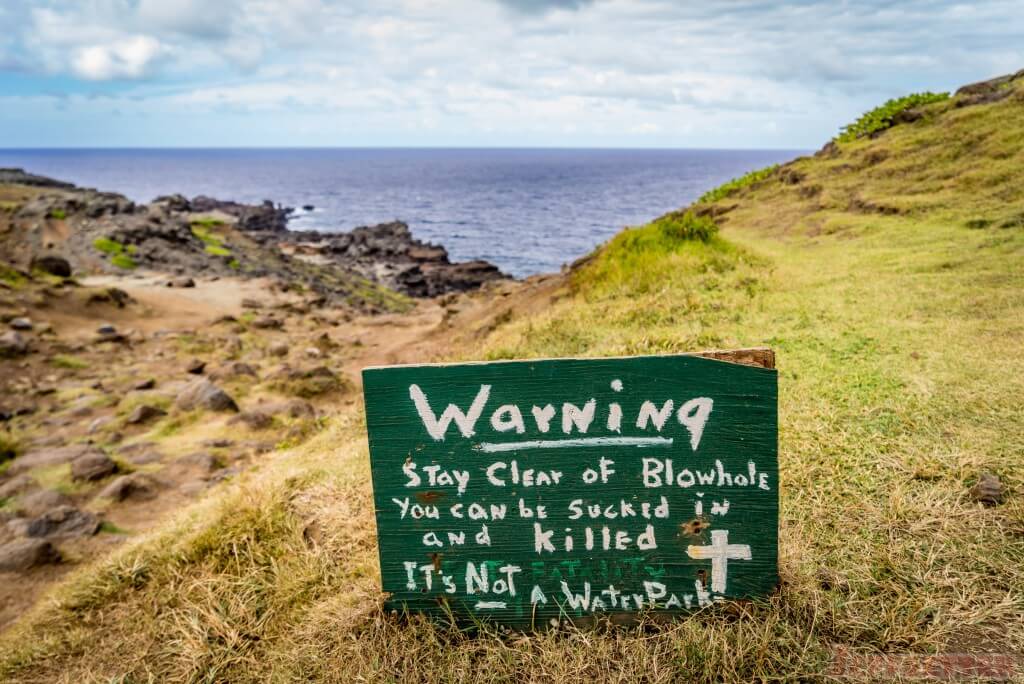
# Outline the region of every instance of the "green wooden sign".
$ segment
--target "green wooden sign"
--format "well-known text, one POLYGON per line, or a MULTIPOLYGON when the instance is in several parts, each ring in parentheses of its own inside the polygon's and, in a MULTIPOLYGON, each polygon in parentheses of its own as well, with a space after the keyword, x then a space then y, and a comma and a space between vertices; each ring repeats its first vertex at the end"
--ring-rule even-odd
POLYGON ((719 600, 763 596, 777 587, 778 468, 777 463, 777 378, 774 369, 685 355, 603 359, 575 359, 369 368, 363 376, 383 588, 390 596, 388 607, 404 611, 469 616, 522 626, 564 619, 579 621, 604 615, 617 619, 641 612, 686 612, 719 600))

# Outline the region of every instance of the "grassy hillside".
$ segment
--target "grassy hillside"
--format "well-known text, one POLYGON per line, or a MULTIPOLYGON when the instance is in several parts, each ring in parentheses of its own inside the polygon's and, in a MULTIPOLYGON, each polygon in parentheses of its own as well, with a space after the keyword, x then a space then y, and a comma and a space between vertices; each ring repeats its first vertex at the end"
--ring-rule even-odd
POLYGON ((1016 81, 1009 98, 962 108, 958 98, 926 104, 915 119, 736 183, 691 209, 623 232, 567 277, 568 294, 539 314, 512 316, 472 348, 452 349, 457 358, 637 354, 762 344, 777 349, 780 372, 781 593, 761 604, 720 606, 669 626, 528 635, 400 621, 381 612, 368 465, 361 415, 341 414, 326 433, 204 504, 183 512, 174 524, 82 571, 0 642, 0 676, 24 681, 183 680, 486 681, 588 679, 629 681, 807 679, 826 675, 834 647, 885 653, 1024 652, 1024 471, 1024 376, 1016 361, 1024 335, 1024 83, 1016 81), (967 494, 982 471, 995 472, 1011 492, 1004 504, 985 508, 967 494))

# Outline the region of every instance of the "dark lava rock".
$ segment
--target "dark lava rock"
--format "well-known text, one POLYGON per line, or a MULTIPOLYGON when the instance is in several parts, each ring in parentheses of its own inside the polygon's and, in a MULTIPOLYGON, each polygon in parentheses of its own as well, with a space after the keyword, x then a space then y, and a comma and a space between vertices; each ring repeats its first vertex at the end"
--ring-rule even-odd
POLYGON ((75 185, 71 183, 60 181, 47 177, 26 172, 20 168, 0 168, 0 184, 17 184, 38 187, 43 187, 59 189, 74 189, 75 185))
POLYGON ((176 400, 177 407, 183 410, 203 409, 217 411, 238 411, 238 405, 229 395, 206 378, 200 378, 190 384, 181 391, 176 400))
POLYGON ((187 365, 185 369, 187 373, 197 375, 202 374, 204 371, 206 366, 206 362, 198 359, 192 359, 187 365))
POLYGON ((195 281, 190 277, 180 277, 172 279, 167 282, 167 287, 182 288, 195 288, 195 281))
POLYGON ((44 255, 34 258, 31 262, 31 268, 34 270, 39 270, 52 275, 65 278, 71 277, 72 273, 72 269, 70 264, 67 259, 54 255, 44 255))
POLYGON ((992 506, 998 505, 1002 503, 1005 495, 1005 489, 999 478, 994 474, 985 472, 981 474, 977 483, 971 488, 970 493, 972 499, 985 505, 992 506))
POLYGON ((99 335, 104 336, 113 336, 119 334, 115 326, 111 324, 103 324, 98 327, 96 331, 99 335))
POLYGON ((277 342, 270 345, 268 349, 268 352, 271 356, 280 357, 286 356, 289 352, 289 345, 284 342, 277 342))
POLYGON ((133 500, 149 500, 156 497, 159 484, 155 479, 143 473, 134 473, 117 477, 99 492, 98 496, 116 501, 133 500))
POLYGON ((97 450, 80 456, 71 462, 71 472, 72 480, 79 481, 93 481, 101 479, 117 471, 117 464, 103 453, 97 450))
POLYGON ((149 390, 154 388, 156 384, 155 378, 149 378, 136 383, 132 388, 137 391, 142 391, 149 390))
POLYGON ((19 332, 15 330, 11 330, 0 335, 0 358, 12 358, 25 355, 29 350, 29 344, 19 332))
POLYGON ((18 317, 11 320, 9 323, 10 328, 17 331, 30 331, 34 328, 32 322, 29 318, 23 317, 18 317))
POLYGON ((251 298, 243 298, 241 302, 241 307, 249 309, 259 309, 263 308, 263 304, 259 301, 251 298))
POLYGON ((97 516, 89 512, 65 505, 52 509, 41 515, 29 521, 25 530, 25 536, 36 538, 72 538, 95 535, 99 530, 101 523, 97 516))
POLYGON ((1014 73, 987 80, 966 85, 958 89, 955 94, 957 98, 955 105, 959 107, 993 103, 1009 97, 1014 91, 1009 85, 1015 80, 1024 78, 1024 69, 1014 73))
POLYGON ((49 542, 39 539, 19 539, 7 543, 0 546, 0 572, 22 572, 38 566, 60 562, 60 555, 56 548, 49 542))
POLYGON ((149 421, 157 417, 166 415, 166 411, 158 407, 146 404, 143 404, 136 407, 126 419, 126 423, 131 424, 141 424, 149 421))

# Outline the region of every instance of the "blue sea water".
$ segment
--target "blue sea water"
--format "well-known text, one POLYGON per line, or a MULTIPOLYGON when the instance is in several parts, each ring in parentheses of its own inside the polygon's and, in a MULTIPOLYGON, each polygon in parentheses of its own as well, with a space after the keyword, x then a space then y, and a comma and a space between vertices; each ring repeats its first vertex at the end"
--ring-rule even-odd
POLYGON ((515 276, 552 271, 584 254, 625 226, 637 225, 691 202, 706 190, 750 170, 793 158, 802 152, 790 150, 463 149, 324 149, 80 149, 0 150, 0 167, 15 167, 102 190, 119 192, 138 202, 164 194, 203 195, 245 202, 272 201, 297 208, 312 204, 313 211, 299 211, 290 226, 297 229, 342 230, 399 219, 408 223, 416 237, 445 245, 454 260, 487 259, 515 276))

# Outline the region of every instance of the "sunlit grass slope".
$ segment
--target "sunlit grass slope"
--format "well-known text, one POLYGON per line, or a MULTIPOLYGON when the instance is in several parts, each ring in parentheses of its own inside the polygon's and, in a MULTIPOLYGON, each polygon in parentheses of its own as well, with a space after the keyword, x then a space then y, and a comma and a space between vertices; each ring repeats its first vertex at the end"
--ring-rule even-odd
POLYGON ((539 315, 511 318, 474 349, 452 350, 458 358, 638 354, 759 345, 774 347, 780 368, 781 592, 760 604, 717 607, 670 626, 529 635, 404 622, 381 613, 364 427, 358 417, 343 417, 300 451, 284 455, 222 496, 183 513, 174 524, 76 576, 0 643, 0 676, 24 681, 153 680, 515 681, 532 680, 710 681, 773 678, 804 680, 827 676, 833 646, 883 652, 1024 651, 1024 377, 1018 358, 1024 338, 1024 90, 1018 81, 1012 96, 997 103, 958 108, 956 99, 927 106, 920 119, 781 167, 710 202, 620 234, 568 276, 570 294, 539 315), (995 472, 1011 491, 1005 503, 988 509, 969 499, 968 489, 981 471, 995 472))

